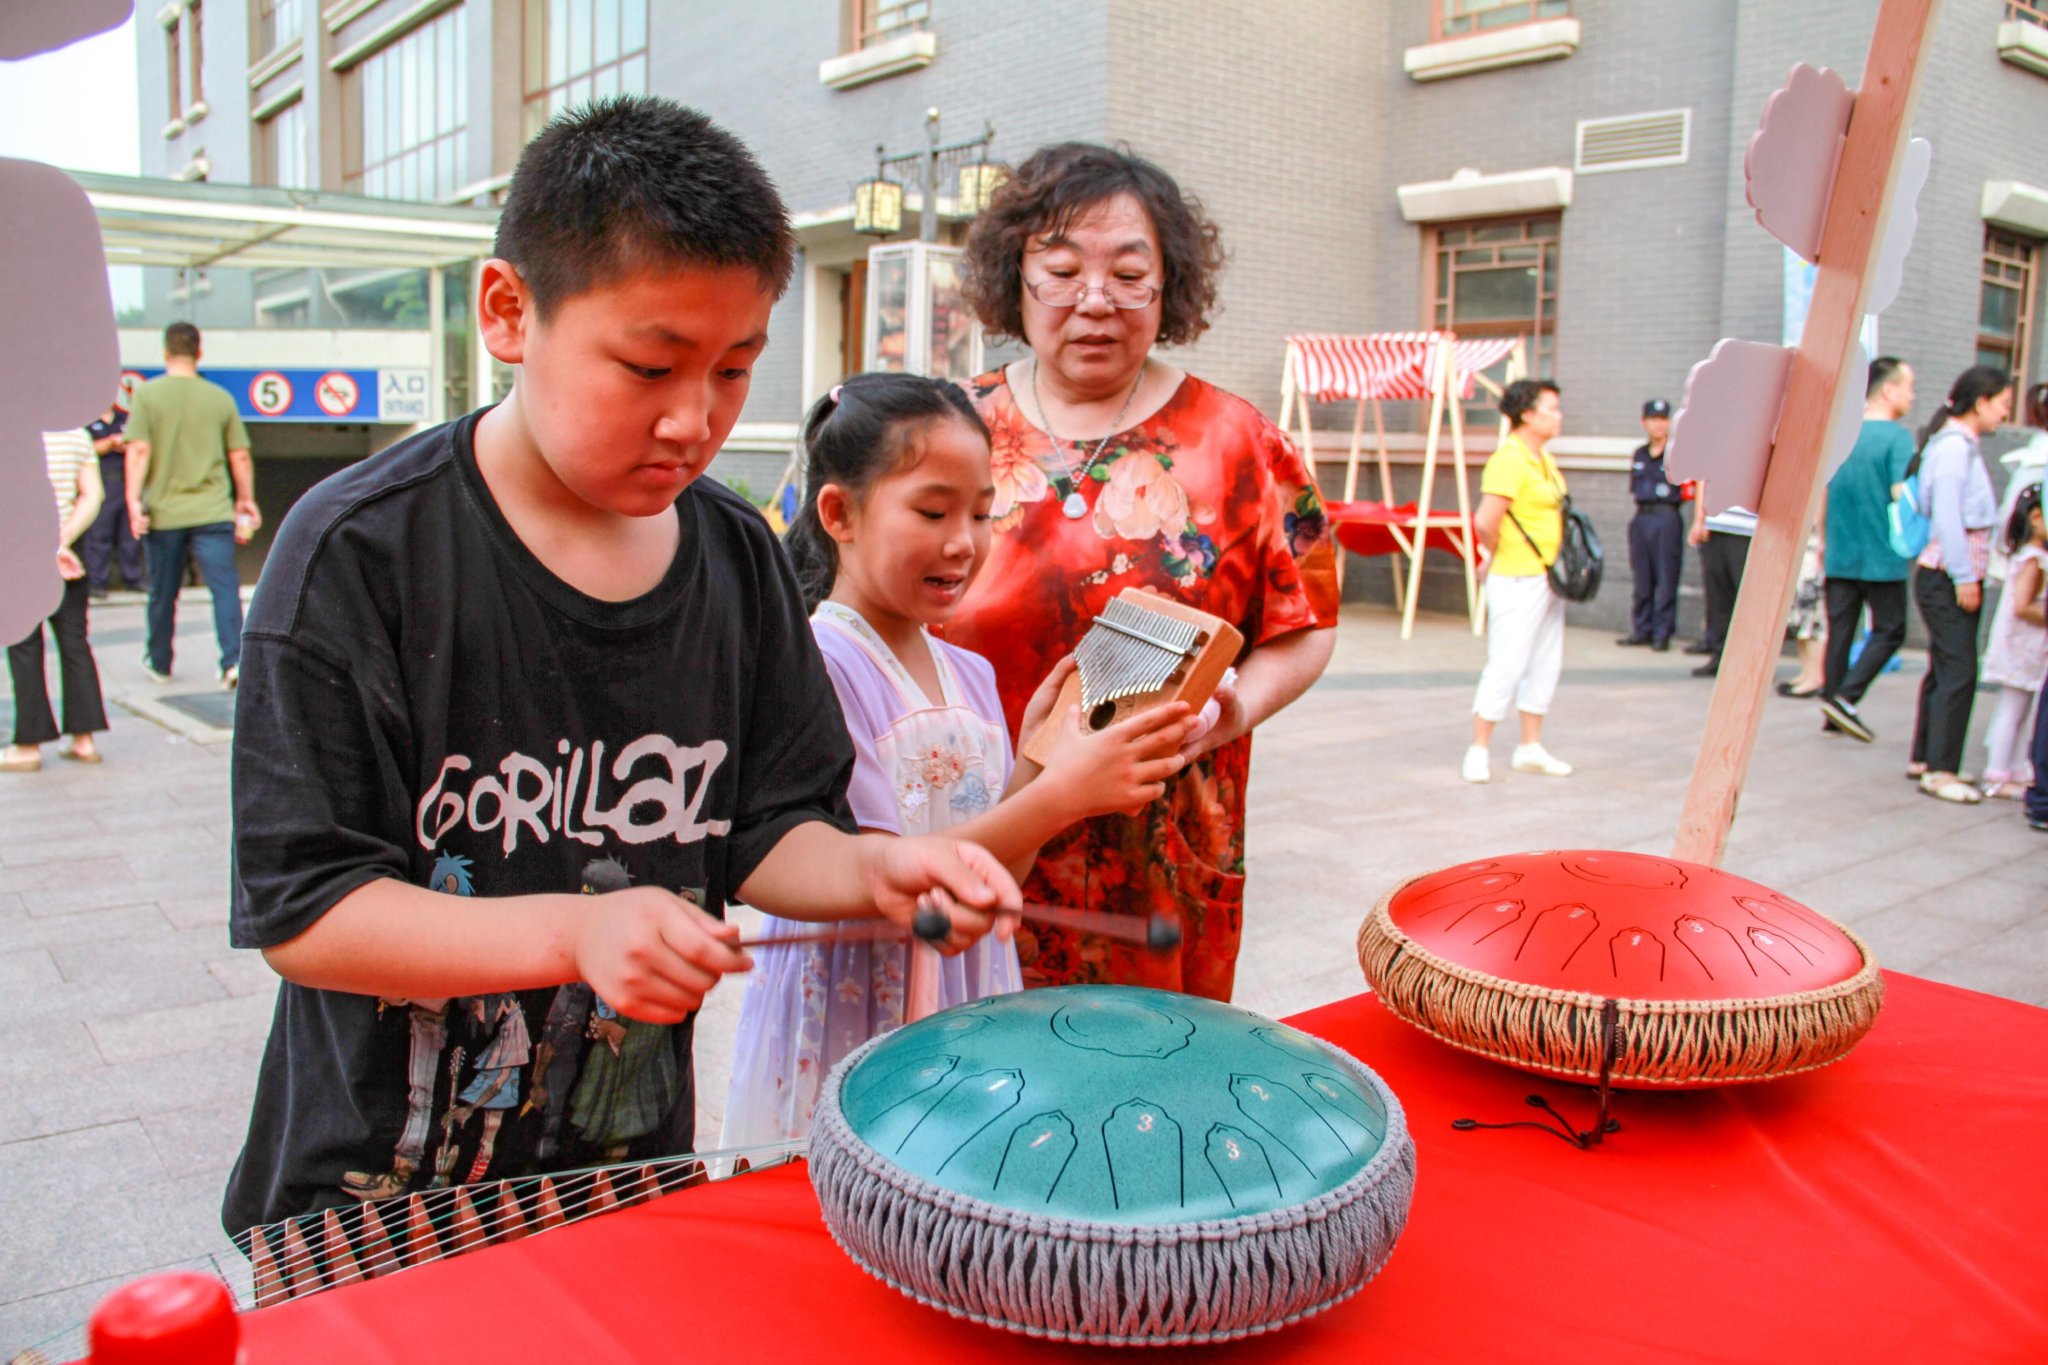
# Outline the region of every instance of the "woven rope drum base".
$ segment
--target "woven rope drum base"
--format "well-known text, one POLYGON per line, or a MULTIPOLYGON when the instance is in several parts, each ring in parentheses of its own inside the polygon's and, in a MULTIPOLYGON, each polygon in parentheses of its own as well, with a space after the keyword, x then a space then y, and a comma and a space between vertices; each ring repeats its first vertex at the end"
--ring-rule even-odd
POLYGON ((1086 986, 1029 991, 953 1009, 872 1041, 841 1062, 822 1085, 809 1152, 810 1174, 832 1236, 862 1268, 919 1301, 973 1321, 1054 1340, 1105 1345, 1173 1345, 1233 1339, 1281 1327, 1349 1298, 1382 1268, 1405 1224, 1414 1182, 1414 1151, 1399 1102, 1375 1074, 1338 1049, 1258 1015, 1206 1000, 1131 987, 1086 986))
POLYGON ((1445 1042, 1501 1062, 1562 1079, 1632 1088, 1684 1088, 1773 1079, 1826 1065, 1845 1055, 1871 1028, 1882 1004, 1882 977, 1864 944, 1845 927, 1766 887, 1703 865, 1632 853, 1573 850, 1506 855, 1450 868, 1402 883, 1380 901, 1359 931, 1358 952, 1367 979, 1391 1011, 1445 1042))

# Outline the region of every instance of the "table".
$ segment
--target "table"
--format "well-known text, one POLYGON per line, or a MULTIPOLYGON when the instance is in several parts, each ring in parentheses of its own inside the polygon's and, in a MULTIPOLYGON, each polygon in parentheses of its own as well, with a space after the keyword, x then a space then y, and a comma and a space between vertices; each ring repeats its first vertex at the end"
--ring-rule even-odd
MULTIPOLYGON (((1886 1010, 1864 1044, 1837 1066, 1775 1083, 1678 1094, 1618 1093, 1619 1132, 1588 1152, 1528 1129, 1453 1131, 1451 1120, 1536 1117, 1522 1097, 1539 1090, 1588 1127, 1591 1095, 1453 1051, 1400 1022, 1369 995, 1334 1003, 1288 1021, 1344 1047, 1378 1070, 1403 1100, 1419 1152, 1418 1187, 1409 1225, 1383 1275, 1337 1309, 1272 1336, 1174 1354, 1204 1361, 1553 1361, 2048 1360, 2048 1011, 1891 973, 1886 1010)), ((247 1365, 335 1358, 366 1362, 435 1360, 1062 1361, 1090 1353, 969 1324, 920 1306, 862 1272, 832 1244, 800 1164, 696 1188, 583 1224, 246 1315, 247 1365)))

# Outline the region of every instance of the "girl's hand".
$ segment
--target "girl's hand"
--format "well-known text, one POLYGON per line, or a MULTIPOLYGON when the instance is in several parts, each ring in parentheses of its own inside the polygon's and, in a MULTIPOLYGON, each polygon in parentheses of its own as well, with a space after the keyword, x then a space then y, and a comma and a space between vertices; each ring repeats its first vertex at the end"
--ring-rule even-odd
POLYGON ((622 1016, 650 1023, 677 1023, 697 1009, 721 975, 749 970, 753 960, 738 947, 739 926, 716 919, 700 908, 659 887, 636 887, 592 897, 588 914, 579 915, 572 955, 580 978, 622 1016))
POLYGON ((56 561, 60 577, 67 581, 74 581, 85 576, 85 569, 78 555, 68 547, 60 547, 56 553, 56 561))
POLYGON ((1067 677, 1076 671, 1077 665, 1071 654, 1060 659, 1035 691, 1027 705, 1021 718, 1018 742, 1020 746, 1036 733, 1051 713, 1067 677))
POLYGON ((1084 729, 1078 707, 1071 707, 1060 723, 1059 734, 1040 782, 1052 783, 1072 821, 1110 813, 1134 814, 1163 795, 1166 781, 1187 765, 1179 750, 1195 720, 1184 702, 1172 702, 1142 711, 1097 733, 1084 729))
POLYGON ((1228 668, 1209 701, 1196 716, 1188 734, 1183 740, 1178 753, 1189 764, 1209 752, 1230 742, 1248 730, 1248 714, 1236 690, 1236 669, 1228 668))

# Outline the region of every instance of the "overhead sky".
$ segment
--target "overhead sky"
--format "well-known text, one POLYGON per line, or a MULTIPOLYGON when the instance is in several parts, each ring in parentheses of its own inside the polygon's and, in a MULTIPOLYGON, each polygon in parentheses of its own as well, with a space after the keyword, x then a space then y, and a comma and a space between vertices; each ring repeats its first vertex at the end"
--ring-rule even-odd
POLYGON ((36 160, 71 169, 135 175, 139 172, 139 126, 133 16, 120 26, 55 52, 12 62, 0 61, 0 156, 36 160))

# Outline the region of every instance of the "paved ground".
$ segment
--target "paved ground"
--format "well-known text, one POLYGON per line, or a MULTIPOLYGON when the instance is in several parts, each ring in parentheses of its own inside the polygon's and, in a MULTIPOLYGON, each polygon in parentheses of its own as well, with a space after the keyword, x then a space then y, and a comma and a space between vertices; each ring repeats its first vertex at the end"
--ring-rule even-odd
MULTIPOLYGON (((260 957, 227 948, 228 753, 203 592, 186 594, 177 683, 152 686, 140 672, 141 610, 132 599, 94 609, 94 641, 117 709, 102 768, 55 762, 35 776, 0 775, 0 1183, 0 1357, 73 1324, 119 1279, 223 1249, 217 1201, 240 1141, 276 982, 260 957)), ((1277 1016, 1362 989, 1351 942, 1362 915, 1393 880, 1452 862, 1513 849, 1583 845, 1667 852, 1699 734, 1709 684, 1686 675, 1691 658, 1614 649, 1605 633, 1571 631, 1565 681, 1545 740, 1581 770, 1564 782, 1508 773, 1482 788, 1458 780, 1470 695, 1484 647, 1451 620, 1425 620, 1405 645, 1391 615, 1363 608, 1347 614, 1331 671, 1304 700, 1261 732, 1253 783, 1247 948, 1238 974, 1238 1002, 1277 1016)), ((1881 680, 1864 708, 1883 738, 1873 747, 1823 735, 1809 704, 1772 701, 1727 864, 1855 926, 1889 967, 2048 1006, 2048 844, 2006 802, 1955 808, 1926 799, 1900 778, 1921 660, 1909 657, 1903 674, 1881 680)), ((715 1139, 738 992, 715 994, 700 1029, 701 1130, 715 1139)))

